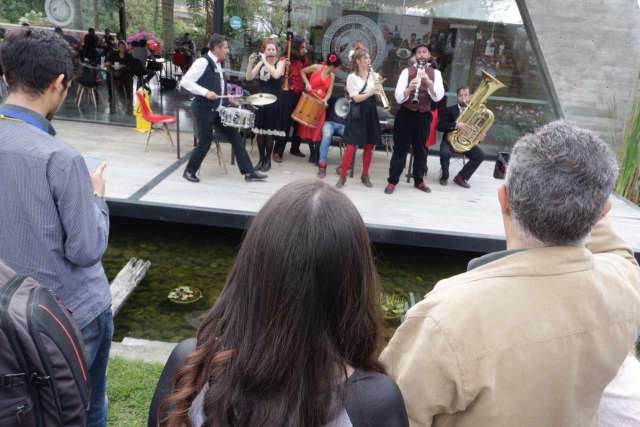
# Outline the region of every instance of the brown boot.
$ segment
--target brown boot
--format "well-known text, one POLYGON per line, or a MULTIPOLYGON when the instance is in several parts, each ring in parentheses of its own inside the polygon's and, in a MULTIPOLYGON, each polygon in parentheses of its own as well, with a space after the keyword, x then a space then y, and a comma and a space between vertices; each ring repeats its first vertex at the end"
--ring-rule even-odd
POLYGON ((361 178, 362 183, 367 187, 369 188, 373 187, 373 186, 368 175, 362 175, 361 178))
POLYGON ((340 177, 337 183, 336 184, 336 188, 341 188, 345 185, 346 181, 346 177, 340 176, 340 177))

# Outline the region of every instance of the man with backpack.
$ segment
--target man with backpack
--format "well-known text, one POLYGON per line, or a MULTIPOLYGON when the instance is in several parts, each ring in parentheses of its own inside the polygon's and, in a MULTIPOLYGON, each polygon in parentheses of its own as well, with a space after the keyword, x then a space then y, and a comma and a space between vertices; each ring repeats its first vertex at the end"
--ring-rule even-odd
POLYGON ((64 40, 52 33, 29 28, 22 28, 10 32, 0 49, 0 61, 10 93, 5 104, 0 107, 0 192, 2 199, 0 206, 0 257, 17 274, 29 276, 53 292, 70 312, 83 337, 88 379, 91 386, 90 408, 87 420, 87 426, 106 426, 106 371, 113 330, 113 322, 110 308, 111 300, 108 282, 100 260, 108 244, 109 218, 105 200, 104 162, 91 176, 80 153, 57 138, 50 120, 64 101, 74 74, 74 52, 64 40))

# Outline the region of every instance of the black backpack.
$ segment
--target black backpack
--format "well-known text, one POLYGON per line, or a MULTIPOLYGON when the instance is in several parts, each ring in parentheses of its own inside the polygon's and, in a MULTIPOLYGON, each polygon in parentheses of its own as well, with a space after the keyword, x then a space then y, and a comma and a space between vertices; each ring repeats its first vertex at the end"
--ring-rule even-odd
POLYGON ((88 370, 85 361, 82 337, 66 310, 49 290, 41 286, 33 279, 17 275, 0 261, 0 427, 13 426, 43 427, 56 426, 85 426, 90 394, 88 370))

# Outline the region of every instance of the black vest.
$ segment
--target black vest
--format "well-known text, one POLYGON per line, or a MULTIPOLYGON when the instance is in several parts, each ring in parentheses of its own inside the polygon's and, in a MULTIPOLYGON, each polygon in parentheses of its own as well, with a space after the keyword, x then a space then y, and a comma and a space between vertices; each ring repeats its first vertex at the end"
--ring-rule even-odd
MULTIPOLYGON (((208 61, 208 65, 201 77, 197 81, 196 83, 210 91, 214 92, 219 95, 221 95, 221 84, 225 84, 223 79, 221 83, 220 75, 216 70, 216 65, 208 54, 203 57, 208 61)), ((222 99, 212 101, 203 96, 196 95, 192 103, 203 105, 210 109, 217 109, 222 99)))

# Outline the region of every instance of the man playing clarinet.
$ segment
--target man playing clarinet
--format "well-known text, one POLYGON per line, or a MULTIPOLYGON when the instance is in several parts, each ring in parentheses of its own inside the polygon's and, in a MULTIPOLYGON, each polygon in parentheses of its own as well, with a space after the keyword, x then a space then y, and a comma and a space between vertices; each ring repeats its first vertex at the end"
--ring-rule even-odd
POLYGON ((428 47, 420 42, 413 50, 417 63, 406 68, 401 73, 396 87, 395 94, 396 101, 400 106, 394 122, 394 149, 390 164, 388 182, 384 191, 387 195, 393 193, 405 166, 408 149, 412 147, 414 157, 413 166, 414 187, 425 192, 431 191, 424 180, 424 176, 426 161, 426 150, 424 146, 429 135, 431 122, 431 110, 444 95, 444 88, 440 71, 435 69, 429 65, 430 53, 428 47))

